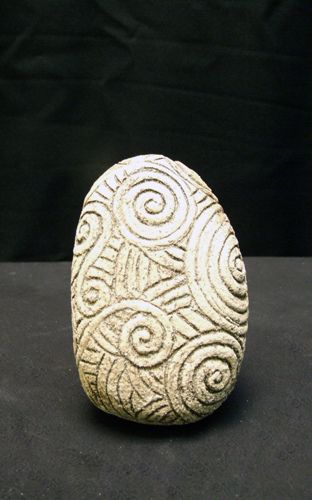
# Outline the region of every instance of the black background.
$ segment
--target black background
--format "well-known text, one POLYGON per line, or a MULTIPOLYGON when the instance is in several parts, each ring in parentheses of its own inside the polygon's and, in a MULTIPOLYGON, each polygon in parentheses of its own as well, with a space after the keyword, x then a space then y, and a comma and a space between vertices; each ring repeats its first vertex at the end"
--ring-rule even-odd
POLYGON ((310 255, 312 248, 312 235, 310 227, 312 172, 311 155, 311 31, 312 6, 310 1, 150 0, 146 2, 135 0, 12 0, 0 2, 0 163, 1 167, 0 230, 0 260, 70 260, 75 230, 84 196, 92 183, 105 169, 121 159, 143 153, 161 153, 183 162, 197 171, 211 187, 222 203, 237 233, 244 255, 310 255))
MULTIPOLYGON (((124 158, 145 153, 162 153, 195 169, 217 194, 235 229, 244 255, 310 255, 312 251, 311 215, 312 211, 311 114, 312 5, 310 0, 147 0, 0 0, 0 260, 56 260, 71 259, 74 234, 84 196, 95 179, 110 165, 124 158)), ((71 346, 69 263, 0 263, 1 350, 0 355, 0 499, 48 499, 167 500, 296 500, 311 499, 311 349, 311 259, 246 258, 251 311, 246 355, 237 385, 231 396, 214 415, 191 426, 158 428, 138 425, 104 414, 90 404, 80 387, 71 346)))

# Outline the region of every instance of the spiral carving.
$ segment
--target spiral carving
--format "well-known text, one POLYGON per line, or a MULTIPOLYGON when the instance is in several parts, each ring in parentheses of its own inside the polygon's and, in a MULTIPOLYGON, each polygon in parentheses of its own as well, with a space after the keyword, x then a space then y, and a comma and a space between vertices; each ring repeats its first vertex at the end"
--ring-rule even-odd
MULTIPOLYGON (((119 345, 120 352, 130 361, 135 365, 141 368, 155 366, 167 359, 172 348, 172 327, 170 322, 166 315, 162 311, 155 307, 149 305, 144 312, 139 312, 133 315, 126 324, 122 327, 119 345)), ((140 310, 142 310, 142 304, 140 304, 140 310)))
POLYGON ((124 160, 107 171, 96 181, 87 195, 77 229, 72 268, 72 311, 75 355, 82 386, 93 403, 105 411, 134 421, 158 424, 182 424, 200 419, 219 407, 233 389, 243 358, 248 316, 248 297, 245 267, 234 232, 216 197, 198 175, 184 165, 159 155, 147 155, 124 160))
POLYGON ((88 249, 92 247, 101 231, 101 217, 96 213, 85 211, 82 216, 80 223, 77 229, 76 239, 76 243, 74 249, 74 255, 80 255, 85 253, 88 249))
POLYGON ((220 206, 217 204, 202 213, 192 231, 186 256, 186 268, 190 287, 194 297, 200 309, 218 325, 231 333, 243 334, 246 332, 248 315, 248 301, 245 268, 234 232, 220 206))
POLYGON ((234 338, 225 332, 217 332, 203 335, 192 340, 172 356, 166 370, 166 386, 169 398, 175 411, 185 421, 195 420, 214 411, 229 394, 234 386, 241 361, 243 353, 240 343, 234 338))
POLYGON ((101 312, 90 324, 87 328, 86 341, 81 340, 77 357, 80 358, 88 343, 94 341, 88 336, 92 333, 101 337, 100 342, 111 345, 111 352, 123 356, 134 365, 140 367, 157 366, 169 357, 172 348, 173 338, 172 339, 173 330, 168 315, 159 308, 147 302, 140 300, 126 300, 104 308, 101 312), (107 322, 113 322, 115 329, 117 326, 117 333, 113 334, 107 322))
POLYGON ((82 212, 76 235, 76 241, 74 251, 73 269, 72 274, 76 280, 75 291, 77 309, 85 316, 93 316, 110 302, 110 288, 101 275, 92 272, 92 267, 100 255, 104 246, 110 237, 111 229, 111 217, 107 207, 97 202, 91 202, 86 204, 82 212))
POLYGON ((156 247, 167 246, 177 242, 186 235, 194 219, 196 208, 187 183, 180 179, 173 170, 169 170, 160 165, 148 166, 142 171, 134 171, 118 189, 114 198, 114 213, 119 229, 127 240, 144 247, 156 247))

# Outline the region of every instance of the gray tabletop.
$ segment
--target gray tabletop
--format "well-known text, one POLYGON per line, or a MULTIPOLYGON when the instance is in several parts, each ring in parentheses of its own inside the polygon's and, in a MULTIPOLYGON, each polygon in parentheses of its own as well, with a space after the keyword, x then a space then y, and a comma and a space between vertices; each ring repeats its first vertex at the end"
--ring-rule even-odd
POLYGON ((70 263, 0 263, 1 357, 0 402, 0 445, 1 449, 0 498, 91 499, 95 498, 114 499, 303 499, 312 497, 311 424, 311 342, 312 258, 246 258, 251 306, 246 355, 236 388, 224 405, 211 416, 195 424, 179 427, 158 427, 135 424, 105 414, 91 405, 80 388, 72 351, 69 289, 70 263))

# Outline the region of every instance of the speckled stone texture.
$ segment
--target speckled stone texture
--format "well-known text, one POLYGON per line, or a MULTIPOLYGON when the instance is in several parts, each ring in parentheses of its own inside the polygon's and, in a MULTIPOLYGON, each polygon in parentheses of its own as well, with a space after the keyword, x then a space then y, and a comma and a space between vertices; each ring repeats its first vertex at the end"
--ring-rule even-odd
POLYGON ((124 160, 107 170, 94 184, 85 199, 77 230, 72 267, 72 318, 75 355, 82 387, 93 403, 104 411, 127 419, 150 424, 182 424, 199 420, 219 407, 234 387, 243 357, 248 317, 248 298, 245 268, 234 232, 215 195, 196 173, 181 163, 159 155, 144 155, 124 160))

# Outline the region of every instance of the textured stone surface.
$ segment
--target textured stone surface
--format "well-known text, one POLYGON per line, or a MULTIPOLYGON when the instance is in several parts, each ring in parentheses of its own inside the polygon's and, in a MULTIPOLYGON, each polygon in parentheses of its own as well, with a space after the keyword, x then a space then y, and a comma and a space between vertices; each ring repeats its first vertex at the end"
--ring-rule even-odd
POLYGON ((248 316, 248 300, 245 268, 234 232, 216 197, 197 174, 182 164, 159 155, 145 155, 122 161, 105 172, 94 184, 86 197, 77 230, 72 268, 72 316, 75 356, 83 388, 93 403, 105 411, 129 419, 147 423, 168 424, 180 424, 195 421, 213 412, 226 398, 234 386, 243 357, 248 316))

